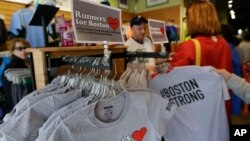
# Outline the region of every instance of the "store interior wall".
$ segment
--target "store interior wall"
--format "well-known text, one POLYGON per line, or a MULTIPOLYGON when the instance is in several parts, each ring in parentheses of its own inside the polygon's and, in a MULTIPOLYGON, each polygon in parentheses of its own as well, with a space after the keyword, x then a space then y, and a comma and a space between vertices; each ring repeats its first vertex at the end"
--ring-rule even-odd
POLYGON ((226 4, 225 0, 217 0, 216 3, 216 7, 218 14, 220 20, 222 24, 228 24, 228 15, 227 2, 226 4))
POLYGON ((179 26, 180 26, 180 13, 181 15, 180 10, 181 6, 180 5, 174 6, 166 8, 165 8, 151 11, 139 13, 137 14, 140 15, 147 17, 145 18, 149 18, 159 20, 165 21, 167 23, 171 21, 172 22, 173 22, 179 26), (165 14, 162 14, 163 13, 165 14))
MULTIPOLYGON (((17 3, 2 1, 0 1, 0 14, 2 18, 3 16, 7 29, 9 26, 11 21, 12 15, 12 14, 21 9, 25 7, 25 6, 26 5, 17 3)), ((122 17, 124 22, 128 22, 135 14, 130 12, 130 10, 124 10, 123 8, 122 13, 122 17)), ((57 17, 59 15, 65 15, 63 16, 67 19, 71 19, 71 13, 66 11, 60 11, 57 13, 57 17)), ((110 2, 112 7, 118 7, 118 4, 117 0, 111 0, 110 2)), ((130 7, 132 7, 131 5, 130 7)))
POLYGON ((146 1, 148 0, 130 0, 133 1, 137 1, 134 7, 135 14, 136 13, 140 13, 145 12, 152 11, 160 9, 164 9, 165 8, 177 6, 181 5, 182 1, 183 0, 169 0, 165 3, 158 5, 150 7, 147 7, 147 3, 146 1))
MULTIPOLYGON (((150 18, 160 20, 167 22, 171 21, 175 24, 181 27, 182 22, 181 20, 183 16, 182 15, 182 10, 183 6, 181 5, 182 1, 183 0, 169 0, 164 4, 158 5, 151 7, 147 7, 146 4, 146 0, 129 0, 129 9, 122 9, 122 15, 123 23, 128 23, 133 16, 137 15, 141 15, 147 17, 145 18, 150 18)), ((9 26, 12 16, 13 13, 25 7, 25 5, 11 2, 0 1, 0 6, 1 4, 0 10, 0 14, 5 16, 4 17, 5 23, 7 28, 9 28, 9 26)), ((60 15, 64 15, 65 19, 71 19, 71 13, 66 11, 59 11, 56 16, 60 15)), ((109 0, 110 3, 112 7, 116 7, 119 8, 119 5, 118 0, 109 0)))
MULTIPOLYGON (((134 7, 133 9, 134 5, 134 4, 133 0, 128 0, 129 6, 129 8, 127 9, 121 9, 125 12, 134 13, 134 7)), ((120 0, 109 0, 110 3, 112 7, 114 7, 119 8, 119 4, 118 1, 120 0)))
MULTIPOLYGON (((184 0, 169 0, 164 4, 154 6, 150 7, 147 7, 146 0, 129 0, 129 9, 122 9, 122 15, 123 23, 125 23, 129 22, 132 17, 136 15, 141 15, 147 17, 145 18, 150 18, 160 20, 167 22, 171 21, 173 22, 180 27, 180 37, 181 41, 185 41, 185 24, 182 20, 185 16, 185 11, 184 0)), ((5 23, 8 29, 10 23, 12 14, 18 10, 23 8, 26 7, 22 4, 0 1, 0 17, 4 17, 5 23)), ((218 12, 218 14, 222 23, 226 24, 228 20, 228 16, 227 12, 226 4, 224 0, 218 0, 216 1, 216 5, 218 12)), ((60 11, 56 14, 58 15, 63 15, 67 19, 71 19, 71 13, 66 11, 60 11)), ((116 7, 119 8, 119 4, 118 0, 109 0, 110 3, 112 7, 116 7)))
POLYGON ((13 12, 14 13, 18 10, 23 8, 26 7, 22 4, 14 3, 10 2, 0 1, 0 14, 3 15, 3 18, 5 22, 7 28, 9 27, 11 20, 13 12))

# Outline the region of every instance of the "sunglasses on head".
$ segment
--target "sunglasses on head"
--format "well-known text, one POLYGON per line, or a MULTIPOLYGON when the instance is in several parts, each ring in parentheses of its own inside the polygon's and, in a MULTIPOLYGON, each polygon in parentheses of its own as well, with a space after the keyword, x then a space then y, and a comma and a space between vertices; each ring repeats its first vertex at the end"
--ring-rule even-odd
POLYGON ((16 47, 15 50, 21 51, 26 49, 28 47, 16 47))

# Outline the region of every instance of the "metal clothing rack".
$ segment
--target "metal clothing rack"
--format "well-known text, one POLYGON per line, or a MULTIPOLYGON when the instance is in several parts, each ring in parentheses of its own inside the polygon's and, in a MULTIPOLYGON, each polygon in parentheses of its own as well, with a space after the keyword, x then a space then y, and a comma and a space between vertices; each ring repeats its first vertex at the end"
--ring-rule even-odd
MULTIPOLYGON (((39 48, 32 48, 26 49, 26 52, 29 53, 29 58, 31 66, 33 82, 35 82, 34 85, 34 89, 40 89, 42 88, 52 80, 51 76, 52 68, 59 67, 65 65, 69 65, 69 63, 63 61, 63 56, 74 56, 97 57, 102 57, 104 56, 104 52, 103 46, 92 46, 88 47, 65 47, 57 48, 59 47, 39 48)), ((112 67, 112 61, 115 61, 117 66, 118 76, 123 74, 122 73, 126 70, 127 63, 137 57, 148 58, 168 58, 168 54, 159 53, 137 52, 127 52, 125 46, 118 46, 112 47, 112 46, 108 48, 111 52, 110 56, 110 60, 112 60, 110 63, 110 68, 105 68, 107 69, 111 69, 112 67)))
POLYGON ((67 65, 80 66, 89 68, 93 68, 107 70, 112 70, 112 59, 115 59, 113 58, 109 58, 105 64, 101 62, 104 58, 103 54, 97 55, 93 55, 75 56, 65 56, 58 58, 50 58, 49 54, 46 54, 47 70, 47 77, 50 83, 52 80, 52 78, 50 76, 50 72, 52 69, 53 68, 62 66, 67 65), (80 59, 85 58, 85 59, 89 58, 89 61, 75 61, 78 59, 76 58, 80 59), (97 63, 94 62, 97 60, 99 60, 99 62, 97 63), (67 60, 64 58, 68 58, 67 60))
MULTIPOLYGON (((62 61, 62 56, 84 56, 99 57, 103 57, 104 55, 104 50, 103 46, 78 46, 74 47, 55 47, 35 48, 30 48, 26 49, 26 52, 29 53, 29 58, 31 66, 33 82, 35 82, 34 85, 34 89, 40 89, 44 87, 50 82, 51 70, 52 67, 61 66, 65 64, 66 63, 62 61)), ((118 76, 122 74, 122 73, 125 69, 125 59, 121 58, 122 59, 116 59, 112 61, 115 61, 119 69, 117 70, 118 76)), ((126 51, 126 46, 110 46, 108 50, 109 50, 114 54, 118 53, 122 53, 126 51)))
MULTIPOLYGON (((111 53, 110 57, 108 61, 109 64, 107 65, 102 64, 104 63, 98 63, 98 65, 93 65, 94 63, 93 61, 87 62, 80 62, 70 61, 66 61, 62 58, 66 57, 55 58, 51 58, 50 59, 49 54, 46 54, 48 76, 47 75, 49 82, 52 81, 52 78, 50 78, 50 70, 52 70, 52 68, 59 67, 65 65, 84 66, 84 67, 95 68, 99 69, 112 70, 112 64, 113 66, 112 60, 115 59, 120 58, 124 58, 125 60, 125 65, 124 67, 126 68, 128 62, 132 61, 136 58, 138 57, 143 58, 168 58, 170 54, 166 53, 162 53, 148 52, 128 52, 126 51, 122 53, 111 53)), ((103 54, 99 54, 101 55, 93 55, 87 56, 90 58, 98 58, 101 60, 103 56, 103 54)), ((75 56, 67 56, 72 58, 75 56)), ((84 57, 86 57, 85 55, 84 57)))
MULTIPOLYGON (((109 64, 108 66, 104 66, 101 62, 99 65, 93 65, 93 62, 87 62, 89 63, 83 62, 79 63, 79 62, 77 63, 73 61, 69 62, 63 60, 64 57, 56 58, 50 58, 49 55, 46 55, 47 61, 48 70, 49 70, 54 67, 59 67, 65 65, 70 65, 83 66, 102 69, 107 69, 111 70, 112 68, 112 59, 123 58, 127 59, 126 60, 126 63, 138 57, 143 58, 168 58, 169 56, 169 54, 168 53, 164 53, 146 52, 124 52, 122 53, 111 53, 111 55, 109 60, 109 64)), ((97 58, 98 56, 100 59, 104 56, 102 55, 92 55, 88 57, 93 57, 97 58)), ((73 56, 67 56, 70 57, 75 57, 73 56)), ((84 57, 86 57, 85 55, 84 57)))
POLYGON ((127 52, 126 57, 130 57, 128 58, 134 57, 149 58, 168 58, 169 56, 169 54, 167 53, 163 53, 149 52, 127 52))
POLYGON ((87 58, 90 60, 88 61, 73 61, 74 57, 70 56, 66 56, 59 58, 49 58, 48 61, 48 69, 55 67, 57 67, 65 65, 82 66, 84 67, 93 68, 101 69, 110 70, 112 69, 112 61, 110 58, 108 61, 108 65, 104 65, 103 63, 97 63, 93 62, 96 60, 100 60, 100 62, 103 58, 104 57, 100 57, 100 55, 96 56, 93 56, 89 57, 84 56, 82 57, 78 57, 79 59, 83 58, 87 59, 87 58), (64 59, 65 57, 72 58, 72 60, 67 61, 64 59))

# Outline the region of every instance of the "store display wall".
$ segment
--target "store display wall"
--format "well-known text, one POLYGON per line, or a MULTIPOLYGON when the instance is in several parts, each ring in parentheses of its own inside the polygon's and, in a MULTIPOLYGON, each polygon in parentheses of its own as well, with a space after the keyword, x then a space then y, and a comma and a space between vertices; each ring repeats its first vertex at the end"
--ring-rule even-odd
POLYGON ((167 23, 170 21, 168 20, 173 20, 175 24, 180 25, 180 7, 181 9, 180 5, 178 5, 176 6, 171 7, 155 10, 147 12, 139 13, 137 14, 140 15, 141 15, 147 18, 149 18, 159 20, 165 21, 167 23), (162 14, 163 13, 165 14, 162 14))
POLYGON ((7 28, 9 28, 10 22, 11 22, 12 14, 16 12, 16 11, 25 7, 23 4, 21 4, 9 2, 0 1, 0 14, 4 16, 4 20, 7 28))
POLYGON ((179 5, 181 5, 182 1, 183 0, 168 0, 168 2, 158 5, 150 7, 147 7, 146 0, 137 0, 137 2, 135 8, 135 12, 138 13, 146 12, 154 10, 163 9, 169 7, 173 7, 179 5))

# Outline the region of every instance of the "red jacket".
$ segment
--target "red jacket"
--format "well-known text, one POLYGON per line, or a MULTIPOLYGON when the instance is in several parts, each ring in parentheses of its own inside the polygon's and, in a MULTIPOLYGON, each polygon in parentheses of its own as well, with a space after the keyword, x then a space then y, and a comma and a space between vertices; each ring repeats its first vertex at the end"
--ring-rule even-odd
MULTIPOLYGON (((211 37, 203 37, 202 36, 195 38, 200 42, 201 46, 201 66, 212 66, 219 69, 225 69, 229 71, 230 72, 232 72, 232 64, 231 57, 230 48, 227 42, 221 36, 217 36, 217 42, 213 41, 211 37)), ((171 63, 174 67, 178 66, 195 65, 195 46, 193 41, 191 40, 185 41, 187 42, 182 43, 174 56, 174 57, 171 63)))
MULTIPOLYGON (((213 41, 211 37, 204 37, 200 36, 195 38, 200 42, 201 48, 201 66, 212 66, 218 69, 225 69, 229 71, 231 73, 233 69, 232 62, 230 48, 228 44, 223 37, 219 36, 215 36, 217 37, 217 41, 213 41)), ((173 58, 171 65, 174 67, 178 66, 195 65, 195 46, 193 41, 192 40, 188 40, 180 45, 180 46, 173 58)), ((231 117, 230 119, 231 111, 231 101, 229 100, 230 101, 226 101, 226 105, 227 115, 230 123, 231 117)))

